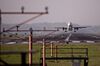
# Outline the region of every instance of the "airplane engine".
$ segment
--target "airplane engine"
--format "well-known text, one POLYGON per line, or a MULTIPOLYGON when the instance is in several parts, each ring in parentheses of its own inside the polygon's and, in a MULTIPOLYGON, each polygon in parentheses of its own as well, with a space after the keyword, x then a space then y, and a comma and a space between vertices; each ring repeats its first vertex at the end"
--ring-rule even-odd
POLYGON ((63 28, 62 27, 63 31, 67 32, 67 28, 63 28))
POLYGON ((62 29, 65 30, 64 26, 62 29))
POLYGON ((79 28, 76 28, 77 31, 79 28))
POLYGON ((67 29, 63 30, 66 32, 67 32, 67 29))
POLYGON ((74 32, 78 31, 79 28, 74 28, 74 32))
POLYGON ((75 29, 74 29, 73 28, 74 32, 78 31, 75 29))

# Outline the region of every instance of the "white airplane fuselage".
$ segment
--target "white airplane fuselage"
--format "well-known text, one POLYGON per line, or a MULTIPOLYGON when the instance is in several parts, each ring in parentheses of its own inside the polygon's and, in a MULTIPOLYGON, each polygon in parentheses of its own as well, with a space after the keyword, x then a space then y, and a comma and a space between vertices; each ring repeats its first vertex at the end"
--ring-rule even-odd
POLYGON ((71 22, 70 21, 67 25, 67 31, 73 31, 73 26, 71 22))

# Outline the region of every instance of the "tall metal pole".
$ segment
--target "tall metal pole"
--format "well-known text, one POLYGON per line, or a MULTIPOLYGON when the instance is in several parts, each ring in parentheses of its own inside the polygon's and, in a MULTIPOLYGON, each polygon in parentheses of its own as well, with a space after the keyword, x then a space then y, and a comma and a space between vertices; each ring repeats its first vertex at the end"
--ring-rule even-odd
MULTIPOLYGON (((57 45, 55 43, 55 56, 57 59, 57 45)), ((57 62, 57 60, 54 61, 57 62)))
POLYGON ((42 53, 43 59, 43 65, 41 66, 46 66, 46 62, 45 58, 46 54, 45 43, 45 39, 43 39, 43 51, 42 49, 43 55, 42 53))
POLYGON ((0 10, 0 35, 1 33, 1 8, 0 10))
MULTIPOLYGON (((0 44, 1 42, 1 23, 2 25, 1 20, 1 8, 0 11, 0 44)), ((1 47, 1 46, 0 45, 0 47, 1 47)))
POLYGON ((51 58, 53 55, 53 42, 51 42, 51 58))
POLYGON ((32 31, 33 33, 32 28, 30 28, 30 32, 29 39, 29 66, 32 66, 32 31))

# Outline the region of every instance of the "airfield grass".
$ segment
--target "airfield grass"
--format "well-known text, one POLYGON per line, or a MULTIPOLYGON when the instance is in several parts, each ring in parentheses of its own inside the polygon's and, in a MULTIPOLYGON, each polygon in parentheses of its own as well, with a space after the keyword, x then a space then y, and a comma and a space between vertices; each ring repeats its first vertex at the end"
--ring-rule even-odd
MULTIPOLYGON (((80 43, 76 44, 75 43, 73 44, 61 44, 63 45, 58 44, 57 43, 58 47, 67 48, 88 48, 89 58, 89 66, 100 66, 100 44, 98 43, 91 44, 93 43, 89 44, 84 43, 78 44, 80 43)), ((8 44, 10 45, 5 44, 1 44, 0 47, 1 45, 0 51, 28 51, 28 44, 8 44)), ((12 55, 0 55, 0 58, 9 64, 21 64, 21 57, 19 53, 18 55, 12 54, 14 55, 10 54, 12 55)), ((42 44, 33 44, 33 50, 38 52, 34 53, 33 54, 33 63, 40 63, 40 57, 41 53, 40 55, 41 51, 40 53, 42 46, 42 44)), ((60 60, 56 61, 52 60, 50 61, 46 61, 48 66, 72 66, 71 63, 71 61, 65 60, 67 61, 63 60, 60 60)), ((28 56, 27 54, 27 58, 26 62, 28 63, 28 56)), ((81 63, 82 65, 80 66, 83 66, 83 63, 81 63)))

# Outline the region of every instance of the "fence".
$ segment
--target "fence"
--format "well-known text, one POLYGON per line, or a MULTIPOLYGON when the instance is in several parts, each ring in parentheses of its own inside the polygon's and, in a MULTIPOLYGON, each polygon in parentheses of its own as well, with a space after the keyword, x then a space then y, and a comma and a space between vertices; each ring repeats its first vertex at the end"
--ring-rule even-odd
MULTIPOLYGON (((88 48, 57 48, 57 47, 56 45, 54 49, 53 47, 51 52, 51 48, 45 48, 45 60, 57 60, 55 61, 60 60, 72 60, 72 62, 75 60, 80 60, 78 61, 83 60, 84 60, 84 66, 88 66, 88 48)), ((41 58, 40 58, 43 63, 43 60, 41 59, 43 59, 41 55, 41 58)), ((42 51, 41 54, 43 54, 42 51)), ((41 50, 42 50, 42 49, 41 48, 41 50)), ((46 62, 45 61, 45 63, 46 63, 46 62)))

